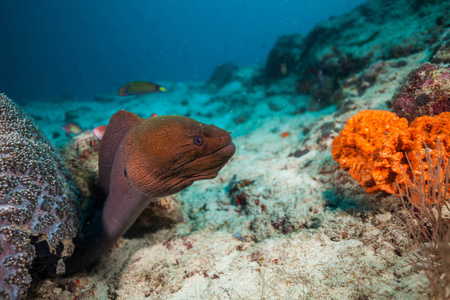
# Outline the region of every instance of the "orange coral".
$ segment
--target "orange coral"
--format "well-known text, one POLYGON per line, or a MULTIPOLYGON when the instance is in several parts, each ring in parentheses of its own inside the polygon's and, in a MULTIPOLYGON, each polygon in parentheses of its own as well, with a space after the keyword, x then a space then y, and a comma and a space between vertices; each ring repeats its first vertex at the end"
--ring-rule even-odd
MULTIPOLYGON (((411 162, 411 168, 415 173, 420 172, 422 166, 426 169, 424 143, 431 150, 436 150, 436 137, 441 142, 446 163, 450 152, 450 112, 443 112, 438 116, 430 117, 426 116, 415 119, 409 127, 406 119, 398 117, 395 113, 373 110, 371 111, 363 111, 351 117, 342 131, 332 144, 331 152, 334 160, 338 161, 342 169, 348 169, 352 177, 360 182, 362 186, 366 188, 366 193, 375 193, 381 191, 397 194, 398 192, 396 181, 403 185, 404 181, 403 173, 411 177, 411 172, 408 163, 408 158, 411 162)), ((436 151, 431 151, 433 160, 436 161, 436 151)))
POLYGON ((414 171, 415 175, 420 175, 421 169, 422 167, 424 170, 425 187, 428 188, 428 182, 432 183, 437 178, 431 178, 434 176, 440 176, 439 180, 442 184, 445 178, 446 172, 429 172, 429 163, 426 163, 426 155, 424 147, 425 144, 429 150, 429 155, 432 160, 434 166, 438 166, 438 156, 441 156, 444 160, 444 166, 447 165, 450 154, 450 112, 444 112, 437 116, 431 117, 427 116, 416 118, 410 125, 409 131, 413 142, 414 153, 407 153, 411 163, 411 169, 414 171), (440 149, 437 149, 437 139, 440 143, 440 149), (442 151, 442 154, 438 155, 438 151, 442 151))

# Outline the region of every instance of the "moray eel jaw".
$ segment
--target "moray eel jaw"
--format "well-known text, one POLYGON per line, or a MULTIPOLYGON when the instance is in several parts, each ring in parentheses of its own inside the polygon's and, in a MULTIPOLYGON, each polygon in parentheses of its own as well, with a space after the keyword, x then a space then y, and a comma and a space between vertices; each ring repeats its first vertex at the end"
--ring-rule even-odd
POLYGON ((211 179, 216 177, 221 168, 222 168, 235 152, 235 144, 231 142, 213 152, 204 156, 200 157, 188 162, 178 169, 180 170, 174 170, 173 174, 174 173, 178 173, 180 177, 184 177, 186 181, 190 179, 196 180, 211 179))
POLYGON ((229 133, 219 127, 202 123, 186 117, 176 116, 161 116, 144 120, 127 134, 124 141, 125 148, 125 169, 130 184, 143 194, 155 197, 161 197, 173 194, 182 190, 189 186, 195 181, 214 178, 220 170, 232 156, 235 152, 235 146, 229 133))
POLYGON ((201 180, 212 179, 216 177, 221 169, 225 165, 235 152, 235 147, 230 138, 230 142, 213 152, 204 156, 199 157, 186 163, 174 168, 170 174, 172 176, 162 176, 160 180, 167 180, 172 186, 169 190, 177 192, 189 186, 197 180, 201 180))

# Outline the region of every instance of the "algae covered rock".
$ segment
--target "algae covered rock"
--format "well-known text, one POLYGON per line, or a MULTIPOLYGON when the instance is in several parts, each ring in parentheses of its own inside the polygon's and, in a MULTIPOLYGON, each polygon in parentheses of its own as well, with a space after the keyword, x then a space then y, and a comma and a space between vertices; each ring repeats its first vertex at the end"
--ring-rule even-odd
POLYGON ((39 269, 45 266, 49 274, 62 274, 65 270, 64 259, 72 254, 74 247, 72 240, 77 234, 78 228, 78 208, 76 192, 69 173, 55 148, 22 109, 4 95, 0 93, 0 267, 0 299, 19 299, 24 297, 31 286, 32 279, 30 273, 31 267, 39 269))
POLYGON ((399 117, 405 118, 410 122, 419 117, 426 116, 433 116, 438 115, 443 112, 450 112, 450 67, 443 65, 425 63, 417 69, 411 71, 402 85, 401 85, 390 104, 392 111, 396 113, 399 117))

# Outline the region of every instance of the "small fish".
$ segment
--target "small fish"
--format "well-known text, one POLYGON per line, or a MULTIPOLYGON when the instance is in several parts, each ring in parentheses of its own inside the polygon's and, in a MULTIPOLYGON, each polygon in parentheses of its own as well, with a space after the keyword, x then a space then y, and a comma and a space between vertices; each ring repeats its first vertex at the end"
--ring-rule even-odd
POLYGON ((66 136, 70 138, 72 134, 73 135, 78 135, 82 133, 82 130, 79 125, 78 125, 74 123, 69 123, 65 125, 60 128, 66 133, 66 136))
POLYGON ((285 63, 281 63, 280 68, 280 72, 282 76, 283 74, 283 76, 287 74, 287 67, 285 63))
POLYGON ((135 81, 126 84, 119 89, 118 91, 118 95, 122 96, 137 95, 141 95, 156 92, 166 92, 165 88, 154 83, 143 81, 135 81))
POLYGON ((107 125, 101 125, 93 129, 93 132, 96 137, 101 141, 107 127, 107 125))
POLYGON ((239 231, 237 231, 237 232, 233 234, 233 238, 234 237, 243 242, 246 240, 244 238, 239 231))

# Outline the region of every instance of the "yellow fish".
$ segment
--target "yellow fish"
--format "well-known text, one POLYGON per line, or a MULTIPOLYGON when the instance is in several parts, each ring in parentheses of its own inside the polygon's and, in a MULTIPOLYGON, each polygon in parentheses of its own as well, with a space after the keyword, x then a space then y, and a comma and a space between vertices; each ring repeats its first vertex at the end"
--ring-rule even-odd
POLYGON ((66 133, 66 136, 70 138, 73 135, 78 135, 82 133, 82 130, 79 125, 78 125, 74 123, 69 123, 65 125, 60 128, 66 133))
POLYGON ((141 95, 156 92, 165 92, 166 90, 165 88, 154 83, 143 81, 135 81, 126 84, 121 87, 118 91, 118 95, 122 96, 137 95, 141 95))

